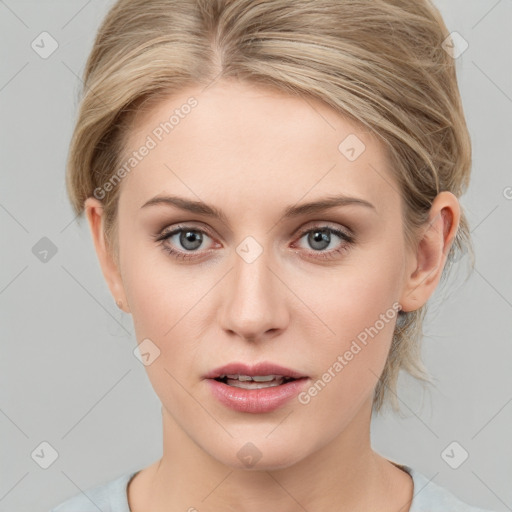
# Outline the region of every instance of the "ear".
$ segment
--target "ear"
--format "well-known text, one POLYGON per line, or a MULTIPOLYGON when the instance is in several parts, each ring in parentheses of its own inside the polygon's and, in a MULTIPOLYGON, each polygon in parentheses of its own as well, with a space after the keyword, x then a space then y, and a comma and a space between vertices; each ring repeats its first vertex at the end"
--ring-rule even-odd
POLYGON ((400 302, 403 311, 414 311, 423 306, 434 292, 440 280, 450 248, 456 235, 460 219, 460 205, 455 195, 447 191, 443 191, 437 195, 430 209, 429 218, 423 231, 415 253, 411 253, 410 263, 406 274, 400 302))
POLYGON ((119 267, 116 263, 113 255, 107 245, 104 234, 104 212, 102 203, 94 197, 89 197, 84 201, 85 212, 89 225, 92 237, 102 272, 115 302, 122 301, 121 309, 125 312, 130 313, 127 301, 119 267))

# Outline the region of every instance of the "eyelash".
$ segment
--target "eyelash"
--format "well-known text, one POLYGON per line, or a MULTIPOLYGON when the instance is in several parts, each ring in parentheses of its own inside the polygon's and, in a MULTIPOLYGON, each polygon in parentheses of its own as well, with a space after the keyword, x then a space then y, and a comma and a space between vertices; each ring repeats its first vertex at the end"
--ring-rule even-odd
MULTIPOLYGON (((339 255, 346 253, 355 242, 354 237, 338 229, 325 225, 319 225, 308 229, 300 233, 298 240, 302 239, 306 235, 312 232, 321 231, 326 231, 329 233, 337 235, 344 243, 337 249, 329 251, 321 250, 317 251, 312 250, 308 253, 314 253, 316 258, 323 260, 330 260, 339 255)), ((191 231, 205 235, 210 236, 208 232, 202 229, 191 226, 183 225, 179 225, 171 231, 164 231, 155 235, 154 237, 164 251, 174 258, 182 260, 189 260, 199 257, 194 254, 198 251, 189 251, 190 255, 182 251, 175 250, 168 246, 165 242, 174 235, 186 231, 191 231)))

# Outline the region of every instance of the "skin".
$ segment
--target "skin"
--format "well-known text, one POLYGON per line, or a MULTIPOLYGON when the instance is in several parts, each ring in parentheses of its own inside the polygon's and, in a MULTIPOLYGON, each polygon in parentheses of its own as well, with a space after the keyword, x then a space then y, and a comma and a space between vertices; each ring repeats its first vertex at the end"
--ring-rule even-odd
MULTIPOLYGON (((140 147, 155 128, 193 94, 199 104, 122 180, 119 203, 119 266, 105 247, 101 202, 91 197, 85 201, 86 213, 102 271, 114 299, 122 300, 124 312, 132 314, 138 343, 148 337, 159 348, 160 356, 145 369, 163 408, 163 457, 137 474, 128 489, 131 512, 180 510, 257 512, 273 509, 283 511, 407 511, 414 492, 410 476, 374 451, 370 443, 372 395, 387 358, 396 318, 388 322, 348 364, 306 406, 295 399, 271 413, 253 414, 231 411, 213 397, 203 376, 206 372, 231 361, 270 361, 297 370, 316 382, 360 334, 398 301, 404 311, 419 309, 435 291, 459 222, 459 204, 455 195, 444 191, 436 197, 418 246, 408 249, 404 241, 400 195, 387 166, 385 150, 369 131, 360 128, 321 103, 238 82, 222 81, 205 90, 191 86, 140 117, 128 138, 131 151, 140 147), (167 254, 153 236, 179 223, 208 232, 191 260, 178 260, 167 254), (285 207, 343 193, 369 201, 376 209, 353 204, 283 220, 285 207), (140 208, 147 200, 164 193, 201 201, 224 211, 228 222, 165 205, 140 208), (305 231, 326 226, 355 234, 351 245, 331 232, 330 242, 318 250, 305 231), (337 148, 349 134, 356 134, 367 149, 352 163, 337 148), (263 247, 263 253, 249 264, 235 250, 250 235, 263 247), (262 453, 256 465, 248 468, 236 454, 249 441, 262 453), (320 252, 332 254, 328 260, 319 259, 320 252), (345 252, 332 252, 345 245, 345 252)), ((166 242, 176 250, 187 253, 177 234, 166 242)))

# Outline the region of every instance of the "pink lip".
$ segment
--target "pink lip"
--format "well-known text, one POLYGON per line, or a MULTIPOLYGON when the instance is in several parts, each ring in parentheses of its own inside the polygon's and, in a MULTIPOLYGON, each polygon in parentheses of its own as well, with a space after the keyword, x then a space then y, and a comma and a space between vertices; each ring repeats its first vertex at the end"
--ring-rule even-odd
POLYGON ((270 412, 280 407, 297 395, 310 379, 296 371, 271 363, 263 362, 251 366, 241 363, 233 363, 214 369, 205 376, 213 396, 219 400, 222 404, 236 411, 256 414, 270 412), (297 379, 277 386, 257 389, 246 389, 230 386, 214 379, 220 375, 235 374, 252 376, 257 375, 280 375, 297 379))
POLYGON ((213 395, 224 405, 236 411, 250 413, 263 413, 270 412, 280 407, 300 393, 300 392, 309 380, 307 377, 302 379, 291 381, 278 386, 258 389, 245 389, 230 386, 219 381, 212 379, 207 380, 213 395))
POLYGON ((213 379, 222 375, 235 374, 252 376, 259 375, 281 375, 286 377, 290 377, 298 379, 302 378, 306 376, 294 370, 269 362, 261 362, 251 366, 240 362, 233 362, 217 368, 207 373, 204 378, 209 379, 213 379))

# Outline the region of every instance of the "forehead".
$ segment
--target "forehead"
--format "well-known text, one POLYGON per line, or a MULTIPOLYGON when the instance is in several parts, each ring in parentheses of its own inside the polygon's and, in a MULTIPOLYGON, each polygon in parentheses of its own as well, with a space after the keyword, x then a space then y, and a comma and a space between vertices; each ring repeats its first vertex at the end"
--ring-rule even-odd
POLYGON ((221 81, 208 88, 191 87, 165 99, 137 118, 127 139, 128 152, 125 161, 136 151, 138 157, 122 182, 121 201, 137 208, 153 196, 166 192, 221 205, 228 194, 239 198, 239 204, 256 208, 264 202, 289 204, 304 198, 310 199, 327 194, 340 193, 362 197, 383 209, 390 200, 396 202, 398 190, 389 173, 386 151, 370 130, 351 121, 321 102, 246 83, 221 81))

